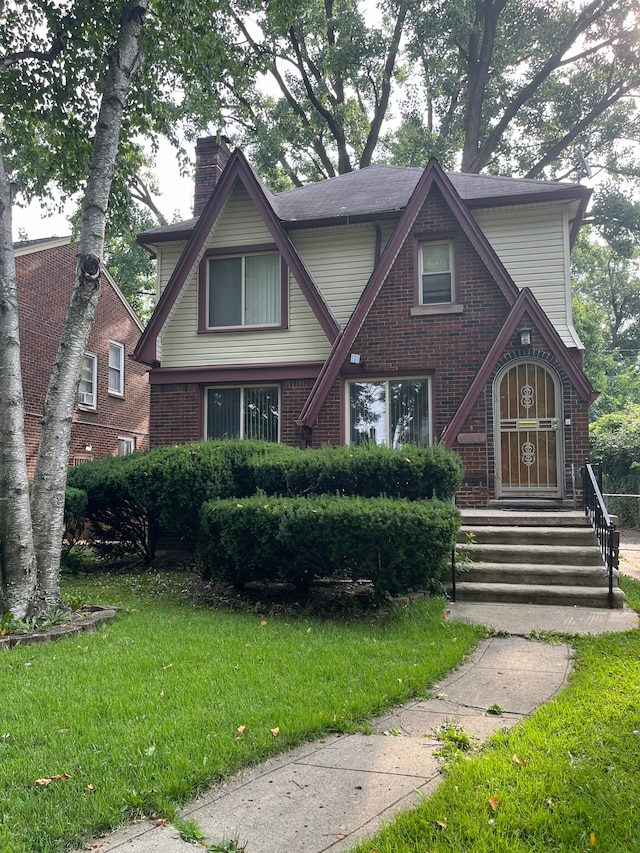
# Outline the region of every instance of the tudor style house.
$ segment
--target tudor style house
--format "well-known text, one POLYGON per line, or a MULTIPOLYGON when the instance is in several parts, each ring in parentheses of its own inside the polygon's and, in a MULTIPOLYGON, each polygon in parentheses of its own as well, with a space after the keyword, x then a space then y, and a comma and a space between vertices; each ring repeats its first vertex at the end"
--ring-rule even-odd
POLYGON ((152 445, 234 436, 253 437, 308 447, 372 441, 391 445, 439 443, 460 453, 465 477, 457 499, 461 506, 484 506, 490 501, 541 499, 562 504, 575 499, 579 468, 588 453, 588 408, 595 395, 583 371, 583 347, 572 324, 569 257, 589 198, 589 190, 574 184, 444 172, 434 159, 423 169, 378 165, 276 195, 267 189, 238 150, 231 153, 224 141, 209 138, 198 141, 194 219, 142 233, 138 240, 158 259, 158 300, 154 314, 136 348, 134 358, 150 366, 151 399, 150 434, 152 445))
MULTIPOLYGON (((146 366, 132 360, 131 356, 142 332, 142 327, 108 270, 103 268, 101 292, 84 360, 77 401, 73 414, 69 464, 74 465, 110 455, 121 455, 148 448, 149 390, 146 366)), ((40 433, 40 426, 46 393, 74 284, 77 252, 69 237, 20 242, 14 245, 20 315, 21 360, 25 406, 25 434, 29 477, 34 473, 40 433)))

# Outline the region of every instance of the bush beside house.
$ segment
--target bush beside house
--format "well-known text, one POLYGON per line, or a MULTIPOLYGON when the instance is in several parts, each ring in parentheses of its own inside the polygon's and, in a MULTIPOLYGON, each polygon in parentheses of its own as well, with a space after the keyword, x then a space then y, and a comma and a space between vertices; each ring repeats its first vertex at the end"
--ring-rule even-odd
MULTIPOLYGON (((628 495, 640 495, 640 404, 630 404, 625 411, 605 415, 593 423, 590 428, 591 458, 594 462, 602 462, 604 475, 604 492, 628 495)), ((608 498, 607 502, 609 511, 619 517, 620 526, 640 529, 640 498, 608 498)))
POLYGON ((401 592, 417 586, 434 586, 439 576, 444 556, 450 553, 459 525, 459 514, 450 503, 463 476, 459 457, 438 447, 391 449, 372 446, 305 451, 287 446, 248 441, 210 441, 151 450, 147 453, 96 461, 69 472, 69 486, 87 493, 85 517, 92 530, 92 543, 101 556, 135 555, 148 565, 153 561, 160 528, 181 539, 187 549, 200 555, 207 573, 241 585, 251 579, 287 579, 304 591, 317 575, 372 579, 377 592, 401 592))

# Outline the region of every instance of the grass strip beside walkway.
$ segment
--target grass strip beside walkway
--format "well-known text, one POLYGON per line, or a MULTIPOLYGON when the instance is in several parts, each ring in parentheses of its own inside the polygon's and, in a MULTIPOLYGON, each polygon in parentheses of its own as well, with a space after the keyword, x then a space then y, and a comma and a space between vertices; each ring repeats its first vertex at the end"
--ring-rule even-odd
MULTIPOLYGON (((608 634, 597 637, 571 638, 576 649, 575 672, 567 689, 527 720, 508 732, 495 735, 478 755, 458 759, 437 791, 417 809, 400 816, 369 843, 359 845, 353 853, 545 853, 578 853, 582 852, 631 853, 640 850, 640 798, 637 785, 640 774, 640 629, 623 634, 608 634)), ((640 605, 640 583, 624 578, 622 582, 630 605, 637 609, 640 605)))
POLYGON ((461 661, 481 637, 480 629, 442 621, 443 600, 428 599, 378 620, 342 622, 233 613, 199 606, 180 594, 181 575, 158 574, 134 577, 92 576, 68 583, 68 591, 95 603, 120 605, 123 613, 94 634, 76 636, 44 646, 18 647, 0 654, 0 689, 3 700, 0 716, 0 850, 4 853, 57 853, 140 815, 154 813, 171 817, 177 806, 241 767, 329 731, 351 731, 365 727, 367 719, 393 705, 427 693, 429 685, 461 661))

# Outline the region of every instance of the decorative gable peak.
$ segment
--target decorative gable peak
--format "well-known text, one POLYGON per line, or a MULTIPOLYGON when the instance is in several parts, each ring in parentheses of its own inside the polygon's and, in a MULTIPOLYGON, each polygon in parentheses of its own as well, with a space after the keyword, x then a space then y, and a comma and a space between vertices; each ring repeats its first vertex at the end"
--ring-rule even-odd
POLYGON ((194 217, 198 217, 202 212, 220 179, 221 175, 231 156, 231 151, 229 147, 229 141, 226 137, 220 135, 212 137, 205 137, 198 139, 196 147, 196 161, 194 203, 194 217))

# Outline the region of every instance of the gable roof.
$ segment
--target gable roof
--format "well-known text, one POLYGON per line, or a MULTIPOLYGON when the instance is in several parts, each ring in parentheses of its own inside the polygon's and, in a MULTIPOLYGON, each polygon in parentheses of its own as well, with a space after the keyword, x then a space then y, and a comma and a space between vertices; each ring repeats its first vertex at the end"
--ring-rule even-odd
POLYGON ((498 336, 489 351, 449 425, 445 429, 439 441, 447 450, 452 447, 459 431, 462 427, 502 353, 515 333, 525 314, 527 314, 563 369, 582 400, 592 402, 597 396, 584 373, 576 364, 570 356, 560 337, 529 288, 524 288, 509 313, 498 336))
MULTIPOLYGON (((73 246, 73 239, 70 235, 63 237, 54 237, 42 238, 14 243, 14 256, 18 258, 37 253, 49 251, 64 246, 73 246)), ((143 325, 119 286, 103 262, 101 262, 101 275, 112 288, 128 314, 140 331, 143 332, 143 325)), ((74 272, 71 281, 76 277, 74 272)))
MULTIPOLYGON (((274 195, 262 184, 265 196, 274 213, 287 230, 317 224, 334 224, 396 216, 406 207, 424 172, 423 168, 402 167, 386 165, 375 165, 274 195)), ((577 207, 572 229, 572 239, 576 235, 591 193, 588 188, 572 183, 450 172, 446 175, 468 209, 562 201, 573 201, 577 207)), ((144 245, 152 245, 166 241, 188 239, 196 227, 199 219, 196 218, 147 231, 139 235, 138 241, 144 245)))
POLYGON ((509 305, 515 304, 520 292, 479 227, 462 202, 452 183, 435 159, 431 159, 421 176, 387 245, 363 292, 343 333, 336 340, 324 366, 296 422, 301 426, 312 426, 340 369, 350 350, 401 248, 404 243, 417 216, 432 189, 437 187, 464 232, 478 252, 509 305))
MULTIPOLYGON (((200 217, 196 221, 192 233, 134 353, 134 359, 149 363, 156 361, 156 340, 170 314, 172 307, 201 252, 208 236, 227 199, 238 183, 242 184, 258 211, 280 252, 304 294, 328 339, 333 342, 338 334, 339 325, 273 210, 273 194, 267 189, 248 163, 240 150, 235 149, 200 217)), ((138 241, 143 242, 141 234, 138 241)))

